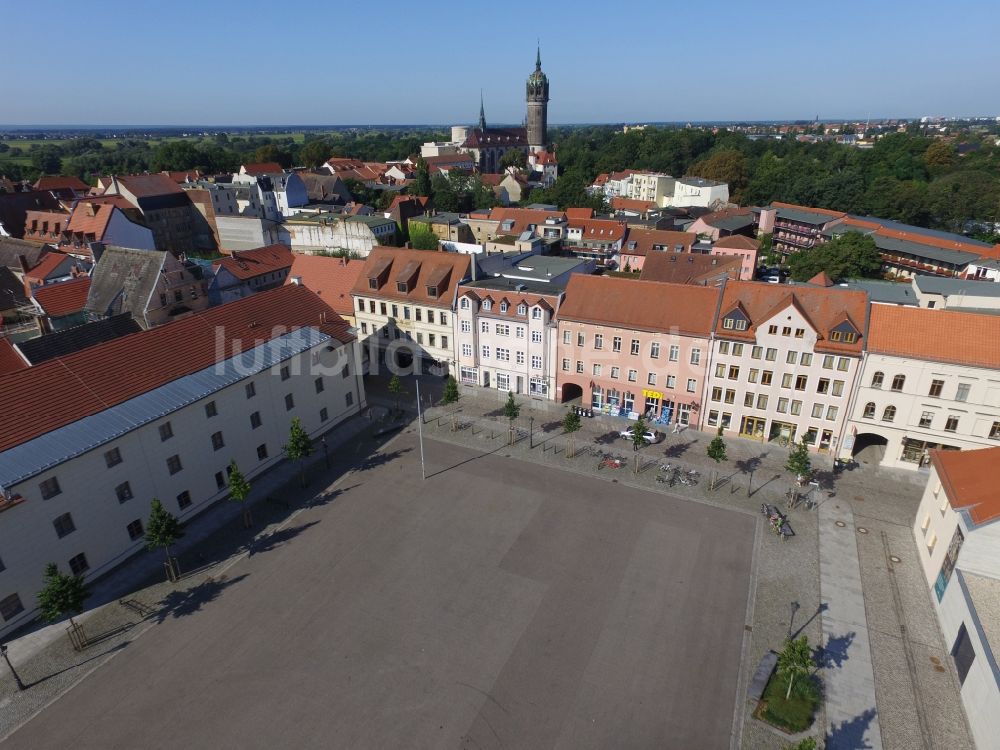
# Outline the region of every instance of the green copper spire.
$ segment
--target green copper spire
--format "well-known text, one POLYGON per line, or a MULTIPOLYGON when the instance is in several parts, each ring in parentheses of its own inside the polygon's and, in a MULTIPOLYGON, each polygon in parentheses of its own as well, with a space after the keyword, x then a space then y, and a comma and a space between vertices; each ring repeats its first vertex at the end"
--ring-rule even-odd
POLYGON ((486 127, 485 114, 484 109, 483 94, 481 89, 481 102, 479 118, 479 129, 485 131, 486 127))

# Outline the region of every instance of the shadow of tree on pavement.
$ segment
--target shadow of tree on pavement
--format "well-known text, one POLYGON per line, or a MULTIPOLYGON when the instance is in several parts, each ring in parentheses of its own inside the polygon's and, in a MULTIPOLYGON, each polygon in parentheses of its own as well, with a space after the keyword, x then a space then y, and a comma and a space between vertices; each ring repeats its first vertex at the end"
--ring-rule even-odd
POLYGON ((827 750, 869 750, 874 746, 863 737, 867 729, 876 715, 876 709, 870 708, 851 720, 843 722, 838 726, 831 725, 827 734, 825 746, 827 750))
POLYGON ((848 652, 856 636, 853 631, 844 635, 829 638, 826 645, 817 647, 814 652, 814 658, 819 668, 839 668, 849 659, 848 652))
POLYGON ((193 614, 200 610, 204 605, 216 599, 227 588, 245 579, 249 574, 244 574, 230 579, 223 575, 218 578, 209 578, 200 584, 190 589, 171 592, 159 602, 160 608, 155 617, 158 625, 169 617, 177 618, 193 614))
POLYGON ((363 471, 379 467, 385 464, 390 463, 402 455, 411 451, 410 447, 386 453, 378 453, 370 457, 363 462, 359 468, 363 471))
POLYGON ((270 551, 293 539, 304 531, 310 527, 318 524, 320 520, 315 520, 308 523, 275 531, 263 538, 254 540, 250 543, 248 552, 250 556, 270 551))
POLYGON ((767 457, 768 453, 763 453, 758 456, 754 456, 735 461, 734 464, 737 469, 744 474, 752 473, 758 470, 762 464, 763 459, 767 457))
POLYGON ((678 443, 668 446, 664 451, 664 456, 671 458, 678 458, 688 451, 688 449, 697 442, 693 440, 684 443, 678 443))

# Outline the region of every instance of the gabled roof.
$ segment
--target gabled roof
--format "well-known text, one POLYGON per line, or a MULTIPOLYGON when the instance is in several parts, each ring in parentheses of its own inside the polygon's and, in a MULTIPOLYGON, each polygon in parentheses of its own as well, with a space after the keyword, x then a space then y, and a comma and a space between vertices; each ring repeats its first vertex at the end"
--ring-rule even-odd
POLYGON ((351 293, 358 296, 383 298, 450 307, 457 284, 465 278, 470 269, 470 257, 463 254, 384 247, 374 247, 364 262, 364 267, 351 293), (441 278, 442 273, 448 273, 446 286, 438 285, 436 298, 427 295, 427 285, 434 286, 434 280, 441 278), (397 280, 414 280, 408 292, 398 291, 397 280), (369 289, 369 278, 386 278, 378 290, 369 289))
POLYGON ((315 293, 340 315, 353 315, 354 307, 351 291, 357 282, 364 267, 364 262, 358 259, 338 258, 319 255, 295 254, 287 283, 293 283, 296 278, 301 279, 301 283, 315 293))
POLYGON ((563 293, 562 288, 552 288, 547 284, 532 282, 525 283, 518 280, 506 279, 501 276, 462 283, 457 291, 459 296, 481 301, 498 295, 508 300, 509 306, 506 312, 501 310, 499 304, 495 304, 490 311, 480 311, 480 314, 495 317, 515 318, 526 319, 530 314, 530 309, 536 305, 551 310, 557 309, 563 293), (523 303, 528 308, 524 314, 518 313, 518 307, 523 303))
POLYGON ((91 280, 89 276, 83 276, 71 280, 34 287, 32 296, 48 317, 56 318, 81 312, 85 309, 86 304, 91 285, 91 280))
MULTIPOLYGON (((726 278, 738 279, 742 268, 742 259, 734 256, 708 255, 686 252, 684 253, 653 251, 644 256, 640 280, 686 284, 695 284, 702 285, 726 278)), ((622 250, 623 254, 632 254, 630 250, 622 250)))
POLYGON ((0 237, 0 265, 8 268, 17 273, 21 273, 22 269, 18 258, 23 255, 29 268, 38 264, 45 256, 53 251, 53 247, 10 237, 0 237))
POLYGON ((128 313, 71 327, 20 342, 16 346, 19 351, 33 366, 54 358, 66 356, 75 352, 133 333, 143 330, 128 313))
MULTIPOLYGON (((0 223, 13 238, 22 238, 24 233, 26 213, 30 210, 60 210, 59 200, 47 191, 32 191, 23 193, 17 192, 0 194, 0 223)), ((0 241, 6 238, 0 237, 0 241)))
POLYGON ((502 234, 519 235, 532 224, 537 226, 544 225, 547 218, 553 218, 561 221, 566 219, 566 214, 561 211, 555 211, 521 208, 498 207, 491 210, 487 219, 500 222, 497 231, 502 234))
POLYGON ((99 316, 113 315, 128 312, 138 319, 144 319, 146 307, 159 278, 167 256, 166 251, 133 249, 108 246, 91 272, 91 288, 86 305, 86 310, 99 316))
POLYGON ((288 269, 293 265, 293 254, 287 246, 280 244, 267 246, 243 251, 233 251, 230 257, 226 257, 213 261, 213 269, 224 268, 236 278, 242 280, 247 280, 265 274, 288 269))
POLYGON ((273 162, 265 162, 261 163, 249 163, 242 166, 242 172, 254 176, 267 174, 280 173, 284 171, 280 164, 273 162))
MULTIPOLYGON (((721 322, 716 324, 716 333, 721 337, 755 341, 757 331, 784 310, 791 306, 802 314, 817 331, 816 351, 856 355, 864 348, 868 306, 865 292, 841 288, 836 286, 828 288, 804 286, 796 286, 789 290, 788 286, 748 281, 726 281, 721 309, 728 312, 739 302, 751 322, 746 331, 722 329, 721 322), (852 344, 830 341, 829 332, 843 321, 843 316, 847 314, 862 335, 852 344)), ((882 308, 880 304, 872 308, 882 308)))
POLYGON ((522 147, 527 145, 527 132, 525 128, 488 128, 484 129, 472 128, 462 146, 466 148, 498 147, 502 146, 509 147, 522 147))
POLYGON ((825 271, 820 271, 820 272, 806 282, 814 286, 827 287, 833 286, 833 282, 825 271))
POLYGON ((749 250, 759 250, 760 244, 758 240, 742 235, 730 235, 722 237, 714 243, 713 247, 749 250))
POLYGON ((870 352, 934 362, 942 362, 1000 370, 1000 316, 962 311, 888 305, 872 305, 868 345, 870 352))
POLYGON ((568 225, 569 229, 581 229, 581 240, 592 241, 606 241, 613 242, 624 239, 627 228, 624 223, 617 221, 597 219, 574 219, 569 220, 568 225))
MULTIPOLYGON (((73 258, 66 254, 58 252, 50 252, 44 256, 37 264, 32 267, 26 275, 34 279, 43 280, 56 275, 66 275, 64 274, 59 274, 60 268, 65 264, 73 262, 73 258)), ((70 272, 67 266, 65 273, 70 272)))
POLYGON ((67 190, 81 192, 87 192, 91 187, 76 176, 41 176, 36 181, 32 187, 36 190, 54 191, 67 190))
POLYGON ((15 372, 26 369, 29 365, 9 341, 6 336, 0 336, 0 377, 15 372))
POLYGON ((318 297, 303 286, 286 285, 203 311, 174 322, 94 346, 64 357, 53 359, 31 368, 0 377, 0 448, 0 452, 123 402, 184 376, 209 368, 221 360, 300 327, 312 327, 347 344, 354 339, 345 322, 318 297))
POLYGON ((717 288, 675 284, 610 277, 573 274, 570 278, 559 314, 560 319, 650 331, 677 332, 684 335, 707 336, 711 333, 719 292, 717 288))
POLYGON ((157 197, 168 195, 184 195, 184 190, 166 175, 161 173, 153 174, 127 175, 115 177, 116 181, 138 199, 157 197))
POLYGON ((682 247, 682 252, 690 252, 691 247, 697 240, 697 235, 693 233, 667 230, 629 229, 625 242, 622 247, 622 254, 644 256, 658 251, 675 252, 678 246, 682 247))
POLYGON ((1000 485, 997 481, 996 467, 1000 461, 1000 446, 980 449, 956 451, 950 450, 930 450, 930 457, 952 508, 956 510, 965 510, 977 526, 1000 518, 1000 485))
POLYGON ((611 210, 633 212, 641 214, 658 208, 657 204, 653 201, 646 201, 615 196, 611 200, 611 210))

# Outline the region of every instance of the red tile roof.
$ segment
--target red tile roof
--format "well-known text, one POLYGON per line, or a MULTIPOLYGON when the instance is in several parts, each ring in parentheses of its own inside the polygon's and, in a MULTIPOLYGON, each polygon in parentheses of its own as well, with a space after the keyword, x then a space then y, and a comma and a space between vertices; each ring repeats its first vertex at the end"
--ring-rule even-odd
MULTIPOLYGON (((642 266, 640 280, 683 284, 702 284, 725 277, 735 280, 739 278, 743 260, 736 256, 727 256, 654 251, 646 255, 642 266)), ((623 250, 623 256, 628 252, 623 250)))
POLYGON ((821 271, 809 280, 807 283, 816 286, 825 287, 829 287, 833 286, 833 282, 825 271, 821 271))
POLYGON ((107 203, 94 203, 81 201, 76 204, 65 231, 87 235, 92 233, 97 241, 102 239, 113 214, 117 210, 115 205, 107 203))
POLYGON ((107 204, 112 205, 124 211, 134 211, 135 207, 124 196, 115 194, 110 195, 90 196, 86 197, 86 202, 92 204, 107 204))
POLYGON ((501 222, 496 233, 518 235, 527 229, 532 224, 539 226, 545 224, 546 219, 551 218, 562 220, 566 218, 566 213, 559 211, 552 211, 536 209, 516 208, 495 208, 490 212, 489 220, 501 222), (502 224, 506 221, 510 221, 514 223, 511 229, 504 229, 502 224))
POLYGON ((719 336, 754 341, 758 327, 769 323, 772 318, 790 305, 796 307, 817 331, 816 351, 855 355, 859 355, 864 346, 868 304, 866 292, 833 287, 829 288, 779 285, 748 281, 728 281, 726 285, 718 319, 716 323, 716 331, 719 336), (844 321, 846 316, 861 335, 853 344, 830 341, 830 331, 844 321), (750 319, 749 329, 742 331, 722 328, 722 319, 738 305, 750 319))
POLYGON ((84 310, 91 284, 90 276, 86 276, 62 282, 35 287, 32 293, 35 300, 42 308, 46 315, 55 318, 77 313, 84 310))
POLYGON ((87 192, 91 187, 76 176, 42 176, 34 183, 33 188, 36 190, 70 190, 74 191, 87 192))
POLYGON ((612 197, 611 202, 611 208, 616 211, 630 211, 640 213, 645 213, 657 208, 655 201, 648 201, 619 197, 612 197))
POLYGON ((281 173, 284 171, 280 164, 273 162, 265 162, 261 163, 250 163, 243 165, 243 170, 246 174, 255 175, 281 173))
POLYGON ((570 207, 565 212, 567 219, 582 219, 584 220, 593 218, 594 212, 592 208, 570 207))
POLYGON ((578 228, 582 230, 581 240, 604 240, 613 242, 624 239, 627 228, 626 224, 618 221, 599 219, 578 219, 574 218, 569 220, 568 224, 569 228, 578 228))
POLYGON ((197 170, 188 170, 186 171, 164 171, 163 174, 167 175, 172 180, 177 183, 192 182, 197 180, 201 177, 201 173, 197 170))
POLYGON ((143 198, 184 193, 183 189, 167 176, 161 173, 151 174, 131 175, 119 176, 115 178, 119 184, 138 199, 143 198))
POLYGON ((223 267, 239 280, 246 280, 265 274, 290 268, 293 261, 293 254, 287 246, 280 244, 276 244, 255 249, 232 252, 231 256, 213 261, 213 268, 217 269, 223 267))
POLYGON ((26 276, 34 279, 43 280, 56 271, 63 262, 69 258, 69 255, 59 252, 51 252, 46 255, 33 267, 29 271, 26 276))
POLYGON ((128 400, 184 376, 212 366, 215 362, 300 327, 315 327, 345 343, 353 340, 346 323, 321 299, 303 286, 286 285, 216 307, 168 324, 103 343, 0 378, 0 452, 128 400), (218 348, 219 333, 226 346, 221 353, 218 348))
POLYGON ((956 451, 952 450, 930 450, 930 457, 951 505, 955 510, 966 510, 974 523, 980 525, 1000 518, 1000 485, 997 481, 996 467, 1000 461, 1000 446, 980 449, 956 451))
POLYGON ((664 250, 675 253, 677 246, 681 246, 684 252, 690 252, 691 247, 697 240, 697 235, 693 233, 665 230, 630 229, 622 249, 622 254, 644 256, 650 253, 664 250))
POLYGON ((758 240, 742 235, 729 235, 719 239, 714 243, 713 247, 738 249, 749 250, 760 250, 760 244, 758 240))
POLYGON ((423 303, 427 305, 451 307, 456 286, 466 277, 470 268, 470 257, 464 254, 385 247, 375 247, 364 261, 364 266, 352 291, 353 295, 423 303), (410 278, 412 285, 409 292, 397 291, 397 281, 410 278), (426 287, 429 283, 438 286, 437 298, 428 296, 426 287), (382 280, 377 291, 369 288, 369 278, 377 277, 382 280))
POLYGON ((300 278, 302 284, 314 292, 339 314, 345 316, 353 315, 354 305, 351 293, 359 278, 364 267, 364 261, 356 259, 340 258, 318 255, 295 254, 287 283, 294 283, 293 279, 300 278))
POLYGON ((933 361, 1000 369, 1000 316, 961 311, 932 309, 907 306, 872 305, 868 347, 869 352, 933 361))
POLYGON ((26 369, 28 365, 5 336, 0 336, 0 377, 7 374, 21 370, 26 369))
POLYGON ((676 331, 683 335, 707 336, 711 333, 713 320, 720 291, 714 287, 693 286, 611 277, 573 274, 567 286, 565 298, 559 310, 559 319, 651 331, 676 331))
POLYGON ((562 290, 554 290, 549 294, 543 294, 531 293, 513 290, 491 289, 487 287, 460 285, 458 289, 458 297, 468 297, 480 301, 489 299, 494 303, 490 311, 481 311, 481 314, 493 317, 499 317, 519 319, 527 319, 529 312, 521 314, 517 312, 518 306, 523 302, 529 309, 535 305, 540 305, 554 311, 559 305, 562 290), (505 299, 509 304, 506 312, 502 311, 500 305, 505 299))

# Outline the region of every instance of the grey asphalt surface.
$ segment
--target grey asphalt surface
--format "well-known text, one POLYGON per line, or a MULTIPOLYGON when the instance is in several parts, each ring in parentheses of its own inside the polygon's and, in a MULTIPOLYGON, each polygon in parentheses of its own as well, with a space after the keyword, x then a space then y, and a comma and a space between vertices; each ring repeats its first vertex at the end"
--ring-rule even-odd
POLYGON ((175 605, 166 618, 8 738, 4 748, 210 748, 307 747, 338 748, 722 748, 730 745, 750 580, 755 517, 428 440, 428 481, 420 482, 416 436, 407 432, 331 491, 328 499, 295 515, 271 540, 175 605))

